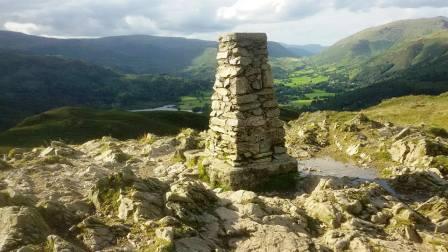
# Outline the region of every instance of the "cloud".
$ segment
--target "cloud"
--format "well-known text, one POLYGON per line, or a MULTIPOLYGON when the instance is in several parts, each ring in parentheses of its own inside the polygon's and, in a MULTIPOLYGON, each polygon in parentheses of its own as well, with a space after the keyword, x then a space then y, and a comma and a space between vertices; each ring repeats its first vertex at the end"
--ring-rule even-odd
POLYGON ((11 22, 7 22, 3 25, 5 29, 10 31, 19 32, 27 34, 32 34, 40 31, 41 30, 38 25, 37 25, 33 23, 23 23, 11 22))
POLYGON ((128 16, 124 17, 124 20, 126 24, 130 29, 131 30, 140 31, 144 30, 147 31, 151 31, 154 33, 160 32, 156 22, 155 22, 151 19, 141 15, 137 15, 139 16, 128 16))
POLYGON ((173 0, 32 0, 0 0, 0 25, 6 29, 39 35, 70 37, 101 36, 135 34, 169 35, 212 39, 216 39, 216 34, 226 31, 253 30, 268 32, 274 40, 296 41, 296 43, 307 41, 326 43, 337 40, 339 35, 352 30, 366 27, 372 23, 382 23, 404 17, 412 18, 424 16, 447 15, 448 0, 333 0, 173 0), (330 20, 331 16, 338 16, 338 18, 330 20), (322 20, 328 23, 322 24, 322 20))
POLYGON ((220 7, 217 11, 218 18, 225 21, 233 20, 242 21, 248 21, 266 23, 282 20, 284 21, 292 19, 299 19, 313 14, 319 11, 322 7, 319 2, 311 0, 237 0, 233 5, 225 7, 220 7))
POLYGON ((390 7, 407 8, 436 7, 448 7, 448 0, 370 0, 366 1, 362 0, 322 0, 318 1, 312 0, 236 0, 232 5, 220 7, 217 11, 217 15, 220 20, 242 24, 243 22, 260 23, 270 23, 282 21, 298 20, 330 10, 340 10, 347 9, 353 11, 368 11, 377 8, 392 8, 390 7))
POLYGON ((331 5, 336 9, 346 9, 358 11, 361 10, 369 10, 375 8, 388 8, 392 7, 403 8, 410 8, 433 7, 448 7, 448 1, 444 0, 371 0, 367 1, 355 0, 331 0, 331 5))

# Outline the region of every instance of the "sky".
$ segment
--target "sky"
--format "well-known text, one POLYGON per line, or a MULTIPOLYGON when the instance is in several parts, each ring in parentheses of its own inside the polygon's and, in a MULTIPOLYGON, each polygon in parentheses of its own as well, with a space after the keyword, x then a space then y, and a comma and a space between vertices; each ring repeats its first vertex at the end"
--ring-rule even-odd
POLYGON ((218 34, 232 31, 245 32, 266 32, 270 40, 292 44, 313 44, 330 45, 343 38, 363 29, 397 20, 441 16, 448 16, 448 0, 0 0, 0 30, 10 30, 35 35, 64 38, 98 37, 118 35, 141 34, 168 36, 178 36, 211 40, 217 40, 218 34))

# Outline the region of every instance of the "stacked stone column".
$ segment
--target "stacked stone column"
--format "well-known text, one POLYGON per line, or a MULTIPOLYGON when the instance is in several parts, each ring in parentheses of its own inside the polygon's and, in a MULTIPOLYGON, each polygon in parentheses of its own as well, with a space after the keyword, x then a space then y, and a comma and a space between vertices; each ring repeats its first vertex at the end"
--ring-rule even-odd
POLYGON ((211 181, 217 184, 224 184, 233 189, 243 188, 248 189, 253 188, 268 179, 270 175, 292 171, 296 169, 296 161, 289 157, 284 146, 284 133, 283 122, 279 119, 280 111, 274 93, 271 67, 268 63, 267 38, 265 33, 233 33, 224 35, 219 38, 219 49, 217 55, 218 66, 212 99, 212 107, 209 137, 207 145, 207 150, 212 159, 208 171, 211 181))

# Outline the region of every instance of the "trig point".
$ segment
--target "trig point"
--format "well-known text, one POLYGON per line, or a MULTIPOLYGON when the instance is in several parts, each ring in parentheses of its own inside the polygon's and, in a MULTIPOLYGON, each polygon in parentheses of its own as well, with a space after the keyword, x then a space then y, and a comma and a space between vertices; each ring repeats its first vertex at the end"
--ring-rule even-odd
POLYGON ((219 46, 217 55, 218 65, 212 100, 212 107, 209 137, 206 149, 211 158, 207 173, 213 184, 225 186, 231 189, 254 189, 266 182, 274 175, 296 171, 297 167, 297 161, 287 155, 284 143, 285 132, 283 127, 283 123, 279 118, 280 111, 274 95, 271 67, 268 63, 267 36, 263 33, 232 33, 223 35, 219 39, 219 46))

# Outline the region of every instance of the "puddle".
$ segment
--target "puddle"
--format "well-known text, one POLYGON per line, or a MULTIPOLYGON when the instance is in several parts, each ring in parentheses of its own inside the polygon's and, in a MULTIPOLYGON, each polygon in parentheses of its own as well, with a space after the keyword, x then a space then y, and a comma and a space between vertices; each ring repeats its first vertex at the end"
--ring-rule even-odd
POLYGON ((172 104, 168 105, 165 105, 161 107, 153 108, 141 109, 133 110, 129 110, 132 112, 139 112, 156 111, 178 111, 178 109, 176 105, 172 104))
POLYGON ((141 109, 131 110, 128 111, 132 112, 142 112, 159 111, 178 111, 189 112, 201 114, 203 112, 194 112, 191 110, 182 110, 177 107, 177 105, 173 104, 169 104, 171 105, 165 105, 161 107, 151 108, 141 109))
POLYGON ((305 175, 329 176, 334 177, 345 177, 357 178, 361 181, 368 181, 375 182, 385 189, 389 193, 394 196, 398 196, 394 189, 384 180, 378 177, 378 172, 375 168, 371 167, 367 167, 359 166, 351 164, 344 163, 333 159, 329 157, 324 157, 320 158, 314 158, 306 160, 298 160, 298 170, 301 174, 305 175))
POLYGON ((302 174, 339 177, 344 177, 344 176, 370 180, 376 179, 378 176, 378 171, 374 168, 368 168, 345 163, 335 160, 329 157, 322 158, 314 158, 306 160, 298 160, 298 171, 302 173, 302 174))

